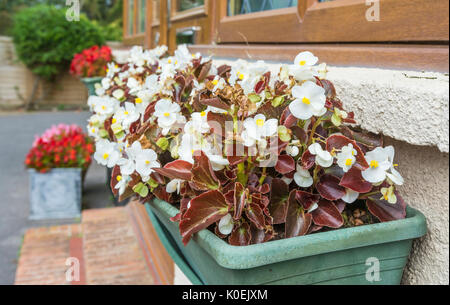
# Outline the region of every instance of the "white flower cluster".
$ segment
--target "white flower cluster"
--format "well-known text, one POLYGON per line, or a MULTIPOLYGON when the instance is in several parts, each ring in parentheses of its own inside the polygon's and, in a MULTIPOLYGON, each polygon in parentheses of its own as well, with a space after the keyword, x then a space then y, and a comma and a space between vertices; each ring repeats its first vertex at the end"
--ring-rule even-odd
MULTIPOLYGON (((90 96, 88 104, 93 115, 89 119, 88 132, 96 141, 96 152, 94 157, 97 162, 110 168, 120 166, 120 175, 116 187, 122 195, 131 179, 131 175, 138 173, 142 182, 148 183, 154 168, 161 166, 156 151, 158 147, 170 151, 172 158, 194 163, 194 152, 200 150, 207 154, 214 171, 220 171, 231 164, 222 150, 222 139, 213 133, 207 121, 209 112, 222 114, 230 112, 219 107, 207 106, 201 111, 194 111, 195 99, 212 84, 211 92, 216 93, 228 86, 234 87, 238 83, 246 96, 252 96, 254 107, 247 109, 238 138, 242 139, 244 146, 249 147, 265 148, 269 138, 284 130, 280 127, 280 118, 268 118, 257 110, 271 96, 275 96, 275 86, 282 84, 287 88, 283 98, 290 102, 287 108, 293 117, 304 122, 303 127, 306 133, 313 118, 321 117, 327 113, 325 89, 317 84, 316 80, 324 78, 326 65, 317 65, 318 58, 309 52, 302 52, 295 59, 293 65, 281 65, 279 74, 270 76, 264 90, 257 92, 258 83, 264 81, 269 69, 262 60, 251 64, 240 59, 232 65, 226 80, 222 75, 218 75, 218 67, 212 65, 207 74, 201 81, 193 77, 190 92, 184 97, 184 103, 179 102, 176 96, 179 85, 176 80, 180 73, 185 76, 193 75, 194 63, 201 65, 209 62, 210 58, 203 58, 198 54, 191 54, 186 46, 182 45, 178 47, 173 56, 162 57, 167 53, 167 47, 163 46, 152 50, 144 50, 140 47, 132 48, 126 64, 120 67, 114 63, 109 63, 107 75, 96 89, 97 96, 90 96), (136 132, 136 128, 148 123, 156 126, 151 132, 150 136, 154 143, 148 143, 148 138, 131 138, 136 132)), ((388 178, 391 183, 401 185, 404 181, 395 168, 393 146, 378 148, 366 153, 365 158, 370 167, 362 172, 363 178, 370 183, 379 184, 388 178)), ((322 168, 330 168, 335 162, 344 172, 348 172, 356 162, 357 151, 350 143, 335 154, 323 149, 317 141, 305 148, 314 156, 316 164, 322 168)), ((283 180, 290 183, 294 180, 299 187, 310 187, 314 181, 310 171, 304 168, 297 162, 295 174, 289 178, 285 176, 283 180)), ((288 139, 286 150, 287 154, 298 159, 299 152, 305 144, 296 139, 288 139)), ((173 179, 166 186, 166 192, 179 192, 183 180, 173 179)), ((343 200, 350 203, 356 200, 359 194, 347 188, 347 193, 343 200)), ((385 189, 383 194, 390 202, 394 202, 392 189, 385 189)), ((238 113, 241 109, 235 109, 236 105, 231 105, 232 112, 238 113)), ((347 114, 342 110, 342 117, 347 114)))

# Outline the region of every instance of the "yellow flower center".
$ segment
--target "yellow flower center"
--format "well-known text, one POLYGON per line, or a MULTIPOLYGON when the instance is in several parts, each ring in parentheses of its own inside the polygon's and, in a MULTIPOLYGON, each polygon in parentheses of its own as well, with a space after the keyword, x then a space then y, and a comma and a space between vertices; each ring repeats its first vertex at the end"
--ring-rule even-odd
POLYGON ((306 61, 304 60, 300 61, 299 64, 300 66, 304 66, 306 63, 306 61))
POLYGON ((141 104, 142 103, 142 99, 140 98, 136 98, 135 101, 136 104, 141 104))
POLYGON ((170 60, 169 58, 168 63, 171 64, 172 62, 171 58, 170 60))
POLYGON ((92 128, 91 131, 93 133, 95 133, 95 128, 92 128))
POLYGON ((119 174, 116 178, 116 179, 118 182, 122 180, 122 176, 120 175, 119 174))
POLYGON ((130 113, 127 111, 125 111, 124 114, 127 115, 130 113))
POLYGON ((103 155, 103 159, 105 159, 106 160, 109 156, 109 154, 105 153, 103 155))
POLYGON ((106 110, 106 106, 104 105, 100 108, 102 108, 102 110, 106 110))
POLYGON ((149 159, 148 161, 147 159, 145 162, 146 165, 149 165, 150 163, 149 159))
POLYGON ((239 79, 242 80, 244 79, 244 74, 239 74, 239 79))
POLYGON ((191 154, 194 154, 194 149, 192 149, 191 152, 191 154))
POLYGON ((347 160, 346 158, 345 165, 349 166, 352 165, 352 159, 348 158, 347 160))
POLYGON ((169 112, 165 112, 164 115, 165 117, 169 117, 170 115, 170 113, 169 112))
POLYGON ((370 167, 373 168, 377 168, 379 165, 378 161, 374 160, 373 159, 370 163, 370 167))
POLYGON ((302 100, 303 103, 307 105, 309 105, 311 103, 309 98, 305 97, 303 97, 302 100))
POLYGON ((117 121, 117 119, 115 118, 114 119, 113 117, 112 122, 114 125, 117 121))
POLYGON ((205 113, 207 112, 203 111, 200 113, 201 117, 203 117, 207 114, 205 113))
POLYGON ((108 72, 106 73, 109 73, 110 69, 108 67, 106 71, 108 72))
POLYGON ((118 67, 118 65, 115 65, 116 70, 118 67))
POLYGON ((264 120, 262 119, 257 119, 256 121, 256 125, 260 127, 262 127, 264 124, 264 120))
POLYGON ((191 54, 191 57, 194 58, 195 58, 195 54, 191 54))
POLYGON ((213 85, 217 85, 218 84, 218 80, 216 79, 215 79, 212 81, 213 85))
POLYGON ((178 64, 178 61, 175 61, 175 65, 178 64))

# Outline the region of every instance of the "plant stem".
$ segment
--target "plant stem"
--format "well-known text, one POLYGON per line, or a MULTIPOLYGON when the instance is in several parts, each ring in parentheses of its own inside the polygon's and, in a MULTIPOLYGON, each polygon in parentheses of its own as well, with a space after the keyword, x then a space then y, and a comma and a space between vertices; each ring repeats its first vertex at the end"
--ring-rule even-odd
POLYGON ((321 118, 317 118, 317 119, 312 128, 310 137, 308 142, 308 146, 311 145, 312 142, 317 128, 320 124, 322 120, 321 118))

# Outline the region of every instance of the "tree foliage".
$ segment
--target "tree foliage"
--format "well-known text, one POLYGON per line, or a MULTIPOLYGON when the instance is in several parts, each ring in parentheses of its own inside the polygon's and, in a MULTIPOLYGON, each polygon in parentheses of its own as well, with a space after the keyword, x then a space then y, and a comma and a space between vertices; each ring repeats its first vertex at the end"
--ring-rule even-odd
POLYGON ((79 22, 67 22, 65 14, 65 9, 59 9, 54 6, 44 5, 39 5, 18 11, 14 18, 14 26, 12 31, 14 42, 19 59, 36 75, 46 79, 51 79, 62 71, 67 69, 74 55, 91 46, 104 44, 105 40, 98 26, 89 21, 86 17, 82 15, 79 22))

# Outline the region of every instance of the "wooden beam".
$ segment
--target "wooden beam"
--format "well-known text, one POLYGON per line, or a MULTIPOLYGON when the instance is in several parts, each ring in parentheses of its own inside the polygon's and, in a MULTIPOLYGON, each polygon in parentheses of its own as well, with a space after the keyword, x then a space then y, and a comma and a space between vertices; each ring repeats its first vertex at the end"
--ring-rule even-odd
POLYGON ((266 60, 292 62, 299 52, 308 50, 318 56, 321 62, 325 62, 330 65, 339 66, 355 66, 379 68, 426 71, 449 72, 449 50, 448 45, 435 46, 431 45, 376 44, 279 44, 255 45, 233 44, 226 44, 224 45, 195 45, 189 47, 192 52, 199 52, 205 55, 210 56, 233 58, 241 58, 249 60, 257 60, 261 59, 266 60))

